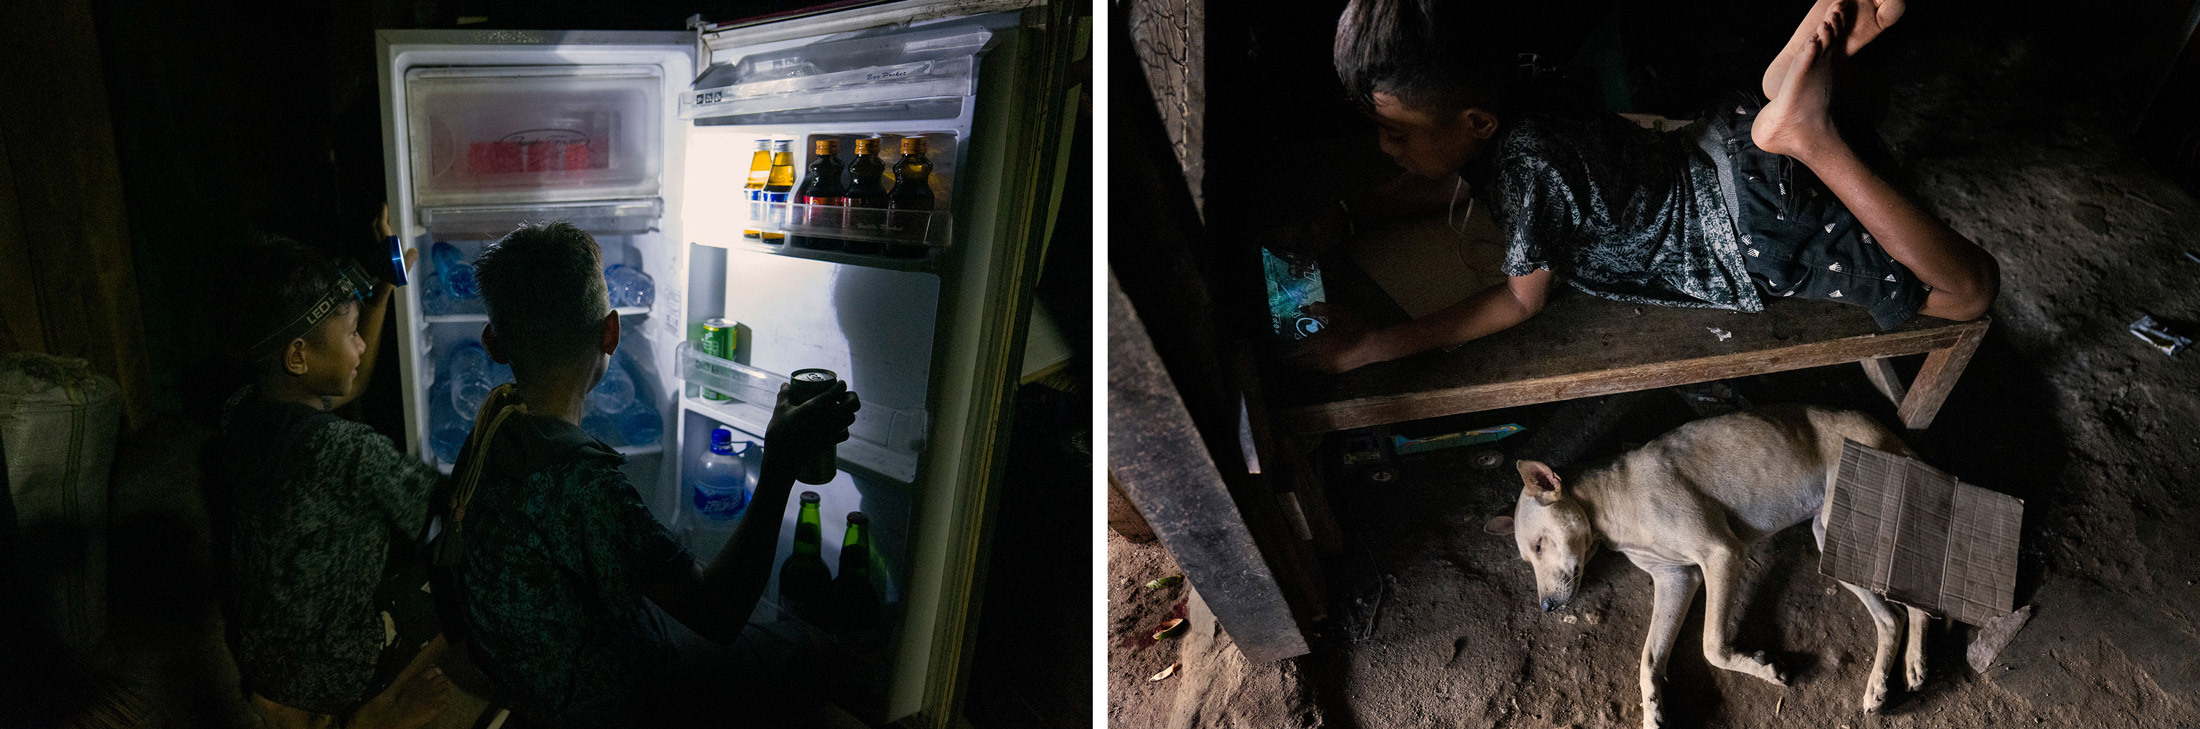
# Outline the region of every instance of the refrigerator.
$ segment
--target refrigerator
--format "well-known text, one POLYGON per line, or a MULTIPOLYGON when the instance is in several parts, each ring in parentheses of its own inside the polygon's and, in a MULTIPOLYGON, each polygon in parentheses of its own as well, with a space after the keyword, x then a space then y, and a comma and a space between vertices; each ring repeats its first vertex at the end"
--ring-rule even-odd
POLYGON ((706 563, 740 518, 783 521, 773 580, 737 646, 722 651, 665 618, 687 669, 738 676, 744 689, 830 701, 872 723, 945 727, 956 721, 973 636, 991 496, 1006 459, 1007 425, 1033 293, 1065 175, 1089 171, 1067 159, 1079 95, 1068 68, 1089 47, 1089 22, 1067 6, 1031 0, 911 1, 837 6, 669 32, 398 30, 377 33, 389 203, 402 243, 423 253, 395 308, 408 451, 448 471, 483 388, 511 378, 477 349, 488 316, 469 284, 472 260, 520 223, 567 221, 591 233, 600 247, 623 337, 604 380, 590 396, 582 426, 625 456, 624 472, 662 523, 706 563), (794 371, 812 368, 834 371, 863 401, 830 483, 795 487, 820 494, 823 560, 836 571, 849 512, 868 516, 879 617, 858 627, 808 618, 780 605, 777 572, 792 550, 799 498, 782 514, 705 514, 694 483, 716 427, 732 432, 734 468, 752 489, 775 393, 794 371), (789 193, 748 188, 754 153, 785 141, 799 189, 824 140, 836 140, 841 167, 858 139, 872 140, 893 185, 904 139, 920 139, 930 160, 931 210, 917 203, 886 210, 799 202, 789 193))

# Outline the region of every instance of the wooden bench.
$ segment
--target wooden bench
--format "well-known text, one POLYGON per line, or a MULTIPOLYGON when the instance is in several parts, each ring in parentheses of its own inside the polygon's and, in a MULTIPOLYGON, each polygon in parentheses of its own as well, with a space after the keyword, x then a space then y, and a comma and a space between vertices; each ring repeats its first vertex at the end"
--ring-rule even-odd
MULTIPOLYGON (((1811 300, 1775 299, 1759 314, 1624 304, 1590 296, 1561 285, 1539 315, 1520 325, 1446 352, 1433 352, 1326 377, 1272 367, 1265 396, 1274 423, 1281 432, 1301 437, 1367 426, 1851 362, 1860 362, 1871 381, 1896 404, 1900 420, 1913 431, 1928 428, 1989 326, 1989 319, 1958 323, 1921 316, 1892 332, 1881 332, 1861 307, 1811 300), (1887 358, 1924 353, 1928 357, 1913 383, 1902 384, 1887 358)), ((1329 298, 1376 323, 1404 316, 1365 275, 1348 269, 1329 276, 1329 298)))

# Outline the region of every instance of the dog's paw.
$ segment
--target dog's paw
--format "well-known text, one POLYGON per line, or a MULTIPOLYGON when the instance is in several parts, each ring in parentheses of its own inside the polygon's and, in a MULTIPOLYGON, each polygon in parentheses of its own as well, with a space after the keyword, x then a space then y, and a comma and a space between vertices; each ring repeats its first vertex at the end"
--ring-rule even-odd
POLYGON ((1770 659, 1765 652, 1760 650, 1755 652, 1748 657, 1755 669, 1751 673, 1773 684, 1785 687, 1789 685, 1790 676, 1787 671, 1783 670, 1770 659))
POLYGON ((1922 661, 1907 662, 1905 673, 1906 689, 1913 692, 1920 690, 1924 685, 1927 679, 1926 667, 1922 661))
POLYGON ((1661 706, 1657 702, 1653 701, 1643 704, 1643 721, 1642 725, 1644 729, 1661 729, 1665 724, 1663 719, 1661 706))
POLYGON ((1865 712, 1871 714, 1876 714, 1884 707, 1888 698, 1889 691, 1884 681, 1876 681, 1868 686, 1863 698, 1862 707, 1865 712))

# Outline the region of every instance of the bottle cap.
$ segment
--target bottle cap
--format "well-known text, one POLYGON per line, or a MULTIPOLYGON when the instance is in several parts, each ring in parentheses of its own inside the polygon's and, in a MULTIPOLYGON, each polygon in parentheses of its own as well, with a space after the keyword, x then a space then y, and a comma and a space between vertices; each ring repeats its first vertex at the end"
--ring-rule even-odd
POLYGON ((713 453, 730 454, 732 447, 733 434, 731 430, 725 427, 718 427, 711 430, 710 441, 710 449, 713 453))
POLYGON ((767 151, 771 149, 772 144, 772 140, 768 138, 760 138, 756 140, 756 149, 759 151, 767 151))
POLYGON ((839 146, 839 140, 831 138, 815 140, 814 145, 815 153, 820 156, 833 156, 837 154, 839 146))
POLYGON ((772 139, 771 143, 773 151, 778 152, 786 152, 791 150, 791 140, 785 139, 772 139))
POLYGON ((820 497, 815 491, 805 491, 800 494, 800 503, 807 505, 814 505, 820 503, 820 497))
POLYGON ((920 136, 911 136, 902 138, 900 147, 902 155, 906 156, 916 154, 924 154, 926 150, 926 142, 924 138, 920 136))
POLYGON ((846 524, 853 525, 868 526, 868 517, 860 511, 853 511, 848 513, 846 520, 846 524))
POLYGON ((857 155, 873 154, 877 151, 878 141, 876 138, 859 138, 853 141, 853 150, 857 155))

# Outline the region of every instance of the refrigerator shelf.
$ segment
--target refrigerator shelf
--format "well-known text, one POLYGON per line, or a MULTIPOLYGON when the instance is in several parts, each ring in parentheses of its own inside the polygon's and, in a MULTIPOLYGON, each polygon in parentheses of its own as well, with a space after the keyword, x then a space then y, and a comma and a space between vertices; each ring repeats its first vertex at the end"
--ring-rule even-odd
POLYGON ((826 250, 800 247, 787 244, 767 244, 755 239, 737 238, 734 242, 699 240, 693 244, 722 249, 748 251, 841 264, 902 271, 932 272, 936 267, 935 256, 931 254, 921 257, 901 258, 882 255, 850 253, 844 250, 826 250))
MULTIPOLYGON (((614 450, 623 456, 630 457, 662 454, 665 450, 661 437, 658 442, 642 446, 625 446, 615 447, 614 450)), ((436 457, 435 464, 440 472, 447 476, 453 473, 455 465, 436 457)))
MULTIPOLYGON (((788 377, 703 353, 692 341, 677 345, 677 374, 683 381, 729 395, 729 400, 708 400, 698 395, 683 395, 684 407, 754 433, 766 433, 780 386, 788 377)), ((857 412, 855 423, 850 426, 850 439, 838 445, 840 461, 907 484, 916 478, 918 458, 926 440, 927 414, 922 410, 898 409, 865 403, 857 412)))
MULTIPOLYGON (((465 323, 485 323, 490 319, 486 313, 464 313, 456 314, 426 315, 421 319, 428 324, 465 323)), ((616 307, 611 310, 617 313, 623 318, 645 316, 651 314, 651 307, 635 307, 616 307)))

